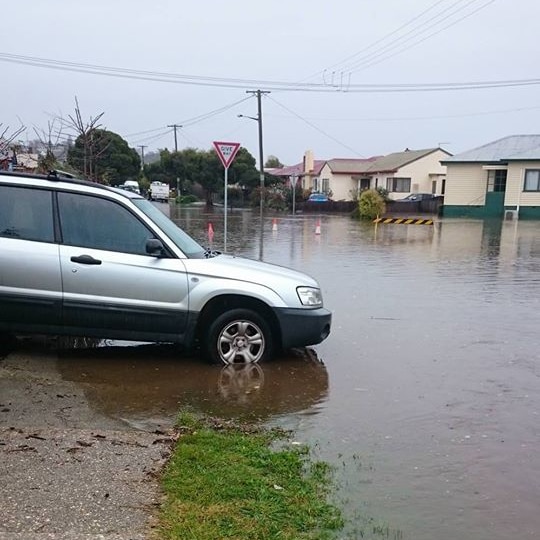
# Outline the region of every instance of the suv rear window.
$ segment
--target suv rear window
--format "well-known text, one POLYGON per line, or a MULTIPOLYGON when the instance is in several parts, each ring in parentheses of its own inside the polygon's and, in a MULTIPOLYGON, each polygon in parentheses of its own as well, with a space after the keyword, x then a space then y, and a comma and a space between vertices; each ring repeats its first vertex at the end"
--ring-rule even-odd
POLYGON ((21 187, 0 185, 0 236, 35 241, 54 242, 54 233, 52 203, 52 194, 49 190, 33 189, 21 187))

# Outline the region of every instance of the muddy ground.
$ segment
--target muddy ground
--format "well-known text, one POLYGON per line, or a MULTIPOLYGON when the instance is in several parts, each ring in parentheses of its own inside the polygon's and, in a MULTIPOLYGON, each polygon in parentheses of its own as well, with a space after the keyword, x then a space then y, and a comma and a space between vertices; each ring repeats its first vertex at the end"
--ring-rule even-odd
POLYGON ((154 513, 160 497, 157 476, 167 457, 171 446, 170 434, 158 429, 152 432, 136 430, 123 422, 102 416, 91 409, 80 386, 62 379, 57 370, 57 351, 40 343, 22 343, 9 352, 0 350, 0 539, 130 539, 150 538, 155 524, 154 513))

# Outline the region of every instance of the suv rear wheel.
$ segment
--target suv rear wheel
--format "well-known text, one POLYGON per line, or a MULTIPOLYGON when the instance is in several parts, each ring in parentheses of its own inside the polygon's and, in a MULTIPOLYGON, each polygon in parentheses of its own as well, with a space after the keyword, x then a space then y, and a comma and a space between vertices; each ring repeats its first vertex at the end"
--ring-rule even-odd
POLYGON ((206 337, 205 352, 208 359, 213 363, 229 364, 240 363, 255 363, 269 359, 274 349, 274 345, 270 327, 262 317, 252 310, 244 309, 235 309, 223 313, 211 324, 206 337))

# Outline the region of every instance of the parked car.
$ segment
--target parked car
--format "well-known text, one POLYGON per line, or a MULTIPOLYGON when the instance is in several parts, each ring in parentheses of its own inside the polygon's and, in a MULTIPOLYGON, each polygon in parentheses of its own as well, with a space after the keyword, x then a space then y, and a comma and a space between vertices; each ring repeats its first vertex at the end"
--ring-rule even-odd
POLYGON ((139 194, 141 193, 140 188, 140 187, 137 181, 131 180, 126 180, 123 185, 125 190, 126 189, 132 191, 139 194))
POLYGON ((68 335, 143 341, 175 342, 188 347, 196 347, 211 361, 225 364, 258 362, 269 358, 279 349, 318 344, 330 334, 331 313, 324 308, 320 287, 312 277, 290 269, 204 249, 150 202, 136 193, 52 173, 46 176, 0 172, 0 333, 68 335))
POLYGON ((117 187, 121 189, 122 189, 136 193, 140 194, 140 189, 126 183, 127 184, 122 184, 117 187))
POLYGON ((308 198, 308 202, 328 202, 329 200, 328 196, 324 193, 311 193, 308 198))
POLYGON ((399 199, 400 202, 417 202, 425 200, 430 200, 436 197, 434 196, 436 195, 429 193, 413 193, 402 199, 399 199))

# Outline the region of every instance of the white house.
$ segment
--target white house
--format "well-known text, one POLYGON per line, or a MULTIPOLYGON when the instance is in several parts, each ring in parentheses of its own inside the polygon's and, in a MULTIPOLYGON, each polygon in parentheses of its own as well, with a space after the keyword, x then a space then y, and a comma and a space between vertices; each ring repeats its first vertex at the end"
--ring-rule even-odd
POLYGON ((540 135, 512 135, 445 159, 441 163, 447 167, 446 191, 443 210, 444 216, 485 217, 514 217, 540 219, 540 135))

